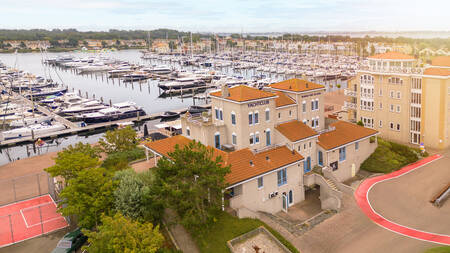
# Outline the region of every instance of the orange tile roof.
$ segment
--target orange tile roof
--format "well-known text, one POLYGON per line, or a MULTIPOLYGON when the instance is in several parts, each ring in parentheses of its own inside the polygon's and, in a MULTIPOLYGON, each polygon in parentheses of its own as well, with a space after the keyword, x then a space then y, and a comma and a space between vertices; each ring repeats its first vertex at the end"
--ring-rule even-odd
POLYGON ((311 82, 301 79, 293 78, 295 79, 291 79, 276 83, 270 85, 271 88, 282 90, 297 92, 302 92, 325 88, 325 86, 311 82))
POLYGON ((335 127, 335 130, 323 133, 324 134, 319 135, 318 140, 318 144, 325 149, 328 150, 341 146, 346 144, 378 133, 378 131, 360 126, 349 122, 341 121, 337 121, 329 126, 335 127))
POLYGON ((264 152, 254 154, 253 152, 248 149, 244 149, 232 152, 228 157, 227 164, 231 164, 231 172, 226 175, 226 180, 230 185, 235 184, 260 175, 304 159, 298 152, 289 150, 286 146, 280 146, 264 152), (249 165, 252 160, 253 166, 249 165))
MULTIPOLYGON (((235 151, 229 153, 213 148, 215 156, 221 155, 225 165, 231 165, 230 167, 231 172, 225 176, 227 184, 232 185, 247 180, 262 174, 304 159, 300 154, 295 151, 291 151, 285 146, 281 146, 259 153, 254 153, 248 148, 235 151), (253 167, 250 162, 251 160, 253 164, 253 167)), ((180 147, 182 147, 193 141, 183 136, 180 135, 145 144, 145 146, 161 155, 168 157, 168 153, 173 152, 177 143, 180 147)))
MULTIPOLYGON (((276 95, 270 92, 264 91, 244 85, 238 85, 240 86, 236 86, 229 88, 229 93, 230 95, 225 99, 227 99, 239 102, 243 102, 248 101, 265 98, 275 97, 276 95)), ((211 96, 220 97, 222 97, 222 92, 220 91, 216 91, 218 92, 214 92, 210 93, 211 96)))
POLYGON ((310 137, 317 135, 317 132, 302 122, 298 121, 299 120, 295 120, 289 122, 277 125, 275 128, 278 131, 288 139, 293 142, 294 142, 310 137))
POLYGON ((450 76, 450 69, 444 68, 428 68, 424 70, 424 75, 428 75, 445 76, 450 76))
POLYGON ((432 61, 432 65, 435 66, 450 67, 450 56, 437 56, 439 57, 435 57, 432 61))
POLYGON ((276 107, 280 107, 290 105, 296 104, 295 100, 289 96, 283 93, 283 92, 278 91, 274 93, 279 96, 275 99, 275 101, 276 107))
POLYGON ((392 52, 381 53, 383 54, 378 54, 371 56, 367 57, 369 58, 375 59, 379 59, 398 60, 411 60, 415 59, 414 57, 403 53, 391 51, 392 52))

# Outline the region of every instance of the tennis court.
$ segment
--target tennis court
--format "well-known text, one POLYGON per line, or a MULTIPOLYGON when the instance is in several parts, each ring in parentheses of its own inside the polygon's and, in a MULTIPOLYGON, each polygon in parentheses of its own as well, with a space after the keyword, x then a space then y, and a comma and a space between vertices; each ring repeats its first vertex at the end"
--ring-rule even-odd
POLYGON ((57 212, 57 205, 49 194, 6 205, 0 207, 0 247, 2 247, 25 240, 44 234, 67 227, 68 224, 64 217, 57 212))

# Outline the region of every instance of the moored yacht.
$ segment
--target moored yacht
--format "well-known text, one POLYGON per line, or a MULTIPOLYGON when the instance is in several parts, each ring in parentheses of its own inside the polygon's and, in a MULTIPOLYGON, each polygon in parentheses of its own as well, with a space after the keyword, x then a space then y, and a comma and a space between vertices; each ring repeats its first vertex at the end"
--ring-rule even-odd
POLYGON ((146 115, 145 111, 134 103, 132 102, 125 102, 121 103, 113 104, 113 106, 91 113, 86 113, 81 115, 76 118, 89 124, 98 123, 112 121, 124 119, 137 117, 138 116, 142 116, 146 115))

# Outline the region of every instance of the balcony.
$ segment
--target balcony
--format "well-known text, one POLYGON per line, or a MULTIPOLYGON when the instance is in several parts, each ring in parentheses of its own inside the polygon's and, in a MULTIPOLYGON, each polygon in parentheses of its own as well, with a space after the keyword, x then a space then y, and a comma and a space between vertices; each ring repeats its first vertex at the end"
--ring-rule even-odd
POLYGON ((361 93, 361 98, 368 99, 373 99, 374 97, 375 96, 371 93, 361 93))
POLYGON ((350 109, 357 110, 357 106, 356 103, 348 102, 349 101, 344 101, 344 109, 350 109))
POLYGON ((361 71, 366 71, 384 73, 403 74, 419 74, 417 75, 423 74, 423 68, 415 67, 417 68, 411 67, 389 67, 371 66, 362 66, 358 69, 361 71))
POLYGON ((353 97, 357 97, 357 92, 349 89, 344 89, 344 95, 347 96, 353 97))

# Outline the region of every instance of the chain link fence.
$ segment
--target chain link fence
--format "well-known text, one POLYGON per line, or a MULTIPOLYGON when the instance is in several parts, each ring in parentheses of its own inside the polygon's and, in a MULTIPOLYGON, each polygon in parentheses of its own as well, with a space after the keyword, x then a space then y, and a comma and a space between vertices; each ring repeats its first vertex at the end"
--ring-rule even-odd
POLYGON ((53 201, 49 194, 38 197, 0 207, 0 212, 7 215, 0 216, 0 247, 12 244, 57 230, 61 229, 68 226, 66 219, 57 212, 57 207, 58 203, 53 201))
POLYGON ((24 176, 8 179, 0 180, 0 206, 10 203, 12 203, 32 198, 38 196, 49 194, 56 200, 55 185, 52 177, 51 177, 45 172, 38 173, 24 176))

